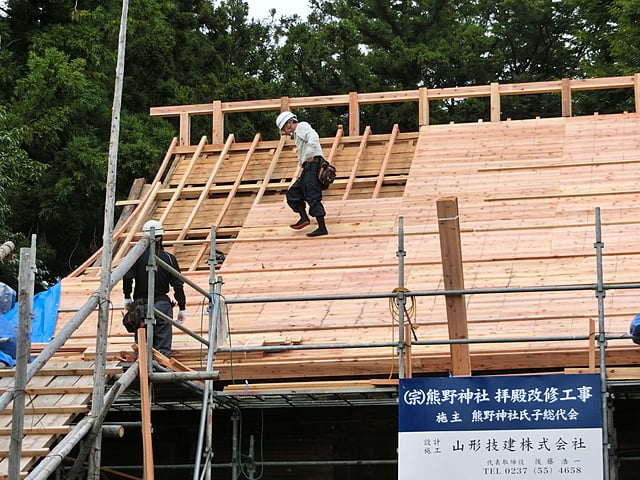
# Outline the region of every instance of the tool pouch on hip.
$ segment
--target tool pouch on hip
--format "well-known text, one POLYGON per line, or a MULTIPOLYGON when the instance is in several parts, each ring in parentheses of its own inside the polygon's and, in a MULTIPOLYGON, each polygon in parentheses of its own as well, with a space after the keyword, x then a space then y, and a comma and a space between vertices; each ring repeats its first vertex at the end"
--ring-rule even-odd
POLYGON ((323 190, 328 188, 334 181, 337 175, 336 168, 325 159, 323 157, 319 157, 318 181, 319 179, 323 190))
POLYGON ((127 313, 123 316, 122 323, 126 330, 130 333, 134 333, 140 328, 144 327, 145 320, 146 314, 146 310, 144 302, 139 299, 137 299, 127 307, 127 313))

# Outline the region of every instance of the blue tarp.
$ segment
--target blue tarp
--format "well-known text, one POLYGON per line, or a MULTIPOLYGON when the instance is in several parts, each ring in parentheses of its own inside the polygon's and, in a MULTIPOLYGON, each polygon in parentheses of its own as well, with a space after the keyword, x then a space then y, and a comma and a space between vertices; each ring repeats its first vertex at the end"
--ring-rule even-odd
MULTIPOLYGON (((57 283, 45 291, 39 293, 34 296, 32 329, 31 334, 31 342, 46 343, 52 340, 55 330, 60 298, 61 283, 57 283)), ((17 302, 9 311, 0 316, 0 356, 0 360, 11 367, 15 366, 17 332, 18 326, 18 306, 17 302)))
POLYGON ((16 292, 12 288, 5 284, 0 282, 0 314, 4 314, 12 308, 16 301, 17 296, 16 292))

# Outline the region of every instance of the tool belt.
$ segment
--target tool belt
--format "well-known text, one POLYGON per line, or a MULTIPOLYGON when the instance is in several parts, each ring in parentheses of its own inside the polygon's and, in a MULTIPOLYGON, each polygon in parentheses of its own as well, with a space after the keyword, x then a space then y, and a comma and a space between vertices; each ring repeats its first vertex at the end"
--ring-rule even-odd
MULTIPOLYGON (((170 303, 171 303, 171 301, 170 297, 166 294, 162 294, 160 295, 154 296, 154 303, 160 301, 166 301, 170 303)), ((139 298, 134 301, 139 302, 146 305, 147 303, 147 297, 146 296, 143 298, 139 298)))
POLYGON ((307 165, 308 164, 314 163, 318 163, 324 158, 321 156, 315 156, 311 159, 307 160, 303 163, 303 167, 307 165))

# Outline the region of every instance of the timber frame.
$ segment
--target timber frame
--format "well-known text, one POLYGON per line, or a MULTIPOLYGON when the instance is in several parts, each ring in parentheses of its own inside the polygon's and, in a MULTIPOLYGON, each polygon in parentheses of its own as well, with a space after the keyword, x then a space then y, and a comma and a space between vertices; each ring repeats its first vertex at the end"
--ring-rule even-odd
MULTIPOLYGON (((207 339, 211 334, 204 320, 209 299, 197 287, 219 285, 223 324, 213 363, 216 403, 223 408, 297 407, 312 404, 393 404, 398 377, 555 372, 600 372, 606 382, 640 382, 640 356, 628 333, 628 323, 637 312, 637 248, 640 148, 640 114, 635 111, 572 117, 572 91, 631 88, 636 107, 640 104, 640 75, 622 77, 467 87, 276 99, 151 108, 151 116, 179 117, 179 135, 170 142, 154 180, 137 180, 128 198, 118 202, 123 210, 113 237, 114 278, 119 279, 131 250, 140 249, 142 223, 153 217, 165 226, 165 245, 176 255, 188 282, 188 329, 207 339), (287 227, 291 216, 283 195, 298 172, 294 142, 286 138, 265 142, 257 132, 252 142, 236 142, 233 133, 224 138, 224 117, 228 114, 348 105, 349 127, 336 126, 335 137, 321 139, 327 157, 337 168, 339 177, 324 196, 330 235, 314 240, 287 227), (358 125, 361 104, 417 102, 418 132, 373 132, 358 125), (490 101, 491 122, 429 125, 429 101, 484 96, 490 101), (499 118, 502 95, 560 93, 562 117, 513 120, 499 118), (195 115, 211 116, 211 136, 191 145, 191 119, 195 115), (211 268, 213 248, 223 251, 225 260, 211 268)), ((93 362, 96 350, 97 300, 100 274, 99 251, 63 280, 56 337, 72 322, 76 322, 68 340, 57 349, 50 362, 93 362)), ((173 358, 186 370, 205 371, 207 349, 184 330, 175 331, 173 358)), ((131 336, 113 319, 107 341, 107 358, 124 366, 122 352, 131 349, 131 336)), ((64 434, 65 425, 54 425, 44 447, 34 448, 29 467, 64 434)), ((124 307, 117 282, 111 298, 114 316, 124 307)), ((113 408, 135 408, 136 393, 113 408)), ((47 345, 32 345, 34 355, 47 351, 47 345)), ((30 393, 46 395, 37 385, 29 385, 30 393)))
POLYGON ((283 97, 279 99, 227 102, 217 101, 207 104, 160 107, 150 108, 150 116, 179 117, 179 145, 189 145, 191 136, 191 121, 193 116, 204 115, 211 116, 212 127, 211 138, 212 143, 224 143, 224 118, 226 114, 273 110, 278 111, 302 108, 315 108, 337 106, 348 106, 348 136, 360 136, 360 106, 370 104, 413 102, 417 103, 419 127, 429 125, 429 101, 459 98, 489 98, 490 106, 490 121, 495 122, 501 121, 501 100, 502 96, 557 93, 561 95, 562 117, 572 117, 572 92, 610 89, 633 88, 635 105, 640 105, 640 74, 636 73, 632 76, 585 79, 563 79, 551 81, 505 84, 494 82, 484 86, 433 88, 421 87, 415 90, 367 93, 349 92, 348 94, 297 98, 283 97))

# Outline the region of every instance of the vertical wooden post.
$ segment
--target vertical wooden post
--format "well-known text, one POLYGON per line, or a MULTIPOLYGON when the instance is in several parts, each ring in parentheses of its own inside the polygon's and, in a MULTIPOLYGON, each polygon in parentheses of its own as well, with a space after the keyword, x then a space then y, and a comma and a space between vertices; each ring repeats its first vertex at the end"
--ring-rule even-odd
POLYGON ((216 144, 220 144, 224 143, 224 115, 222 111, 222 102, 218 100, 213 102, 213 111, 212 118, 213 122, 212 137, 212 143, 216 144))
MULTIPOLYGON (((213 448, 213 402, 210 402, 207 407, 206 430, 206 452, 212 456, 213 448)), ((205 480, 211 480, 212 476, 212 463, 210 460, 207 464, 207 469, 205 473, 205 480)))
MULTIPOLYGON (((444 283, 445 290, 464 290, 464 283, 457 197, 446 197, 437 201, 437 208, 444 283)), ((466 310, 464 295, 460 294, 446 295, 446 303, 449 335, 450 339, 468 339, 468 334, 466 310)), ((452 375, 471 375, 471 368, 468 344, 452 344, 450 348, 452 361, 452 375)))
POLYGON ((190 145, 191 123, 191 118, 189 112, 181 112, 179 118, 180 118, 179 129, 179 144, 187 146, 190 145))
POLYGON ((359 135, 359 113, 358 92, 349 92, 349 136, 355 136, 359 135))
POLYGON ((490 85, 490 122, 499 122, 501 114, 501 101, 499 89, 499 83, 493 81, 490 85))
POLYGON ((596 325, 595 318, 591 317, 589 320, 589 329, 588 360, 589 372, 594 373, 596 372, 596 325))
MULTIPOLYGON (((111 297, 111 271, 113 256, 113 235, 115 212, 115 205, 121 108, 123 88, 129 1, 123 0, 122 5, 118 44, 118 49, 111 121, 107 176, 106 180, 102 251, 100 273, 98 320, 96 328, 96 350, 94 368, 94 381, 90 416, 97 418, 103 409, 105 393, 105 376, 107 356, 107 346, 109 334, 111 297)), ((90 480, 98 480, 102 476, 100 471, 102 448, 102 435, 95 435, 89 459, 89 466, 86 478, 90 480)))
POLYGON ((33 297, 35 277, 35 238, 30 249, 24 248, 20 249, 19 284, 19 313, 16 360, 14 386, 15 384, 13 403, 12 425, 9 452, 8 478, 19 479, 21 470, 21 455, 24 435, 25 391, 27 384, 27 370, 31 349, 31 336, 33 312, 33 297))
POLYGON ((634 89, 634 98, 635 112, 639 112, 640 110, 640 75, 639 73, 635 73, 633 77, 634 89))
POLYGON ((154 480, 154 468, 152 438, 151 409, 148 368, 149 361, 146 338, 146 330, 141 330, 138 335, 139 378, 141 399, 141 411, 143 444, 143 454, 144 480, 154 480))
POLYGON ((429 105, 428 92, 427 87, 419 87, 418 92, 418 121, 419 127, 425 126, 429 125, 429 105))
POLYGON ((404 336, 405 344, 405 352, 404 350, 405 358, 405 374, 403 378, 412 378, 412 354, 411 350, 412 346, 412 340, 413 330, 412 325, 408 324, 405 327, 405 332, 404 336))
POLYGON ((572 106, 571 104, 572 100, 571 95, 570 80, 567 78, 563 78, 561 82, 562 94, 561 92, 562 102, 562 117, 572 117, 572 106))
POLYGON ((286 96, 284 96, 280 98, 280 112, 287 111, 291 110, 290 109, 290 97, 286 96))

